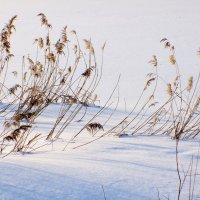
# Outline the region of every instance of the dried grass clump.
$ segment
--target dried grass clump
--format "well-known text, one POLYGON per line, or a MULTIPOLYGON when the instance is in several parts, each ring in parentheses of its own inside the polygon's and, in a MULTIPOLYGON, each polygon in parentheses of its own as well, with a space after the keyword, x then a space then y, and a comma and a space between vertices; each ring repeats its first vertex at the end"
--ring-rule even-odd
MULTIPOLYGON (((41 146, 46 145, 54 141, 63 136, 63 133, 73 121, 79 117, 78 122, 83 122, 83 118, 87 115, 88 106, 96 104, 97 98, 96 89, 100 83, 102 77, 103 57, 105 42, 102 48, 102 63, 97 65, 95 50, 91 40, 84 39, 82 43, 80 42, 76 31, 70 31, 66 25, 61 31, 60 38, 54 41, 50 36, 50 31, 52 31, 52 27, 47 18, 43 13, 39 13, 41 24, 46 28, 43 36, 35 39, 36 55, 23 57, 20 72, 14 71, 11 73, 15 76, 20 73, 23 75, 20 83, 14 83, 12 88, 6 86, 5 82, 8 71, 9 61, 13 56, 11 49, 10 37, 15 29, 14 23, 16 16, 11 19, 1 32, 0 41, 0 62, 1 66, 0 70, 2 77, 0 88, 0 100, 8 103, 0 111, 3 117, 10 116, 4 125, 4 129, 0 134, 0 138, 1 142, 0 147, 2 153, 7 150, 7 146, 12 147, 10 152, 23 151, 33 151, 41 146), (50 131, 45 137, 33 132, 36 120, 51 104, 56 102, 60 104, 58 115, 50 131), (39 143, 39 147, 34 147, 39 143), (79 113, 83 113, 81 117, 79 113)), ((175 57, 175 47, 165 38, 160 41, 169 53, 169 64, 174 65, 174 72, 173 81, 168 83, 159 73, 159 62, 155 54, 149 62, 153 67, 153 72, 148 74, 144 87, 137 101, 130 112, 116 125, 105 131, 105 125, 111 119, 117 108, 119 101, 119 96, 118 98, 115 109, 104 123, 93 122, 110 104, 112 98, 118 87, 120 76, 106 103, 91 117, 69 141, 66 145, 64 149, 85 129, 94 136, 99 130, 105 132, 88 143, 89 143, 116 132, 119 136, 124 133, 131 134, 144 134, 153 135, 157 134, 170 135, 177 140, 184 138, 195 138, 199 133, 199 127, 200 121, 199 112, 200 97, 199 93, 200 89, 200 74, 197 78, 189 77, 187 86, 184 88, 182 82, 178 63, 175 57), (159 87, 163 87, 165 91, 167 86, 167 97, 164 103, 157 102, 157 92, 159 87)))
POLYGON ((10 54, 11 45, 10 42, 10 38, 13 32, 13 28, 15 31, 15 27, 14 23, 17 18, 17 15, 16 15, 12 17, 2 30, 0 37, 1 45, 2 49, 5 50, 6 53, 9 54, 10 54))
MULTIPOLYGON (((55 43, 51 36, 52 27, 47 18, 43 13, 39 13, 41 24, 45 29, 44 34, 34 40, 34 46, 36 46, 36 55, 23 56, 21 69, 13 71, 12 74, 15 76, 22 74, 20 83, 13 84, 14 86, 10 88, 6 86, 5 82, 8 71, 9 61, 13 55, 11 52, 10 36, 15 28, 14 23, 16 16, 14 16, 2 30, 0 40, 0 54, 1 74, 4 76, 0 86, 1 91, 0 96, 2 101, 6 101, 7 105, 0 110, 1 116, 10 116, 4 126, 4 130, 0 134, 1 145, 0 146, 1 152, 8 151, 7 148, 12 150, 9 152, 20 151, 34 151, 33 147, 39 143, 45 145, 49 144, 49 140, 54 141, 61 136, 64 131, 83 109, 84 113, 80 120, 84 118, 87 113, 87 107, 91 104, 95 104, 97 100, 97 94, 94 95, 95 91, 99 84, 102 77, 102 64, 99 65, 101 70, 97 67, 97 63, 95 55, 95 51, 91 40, 83 40, 83 43, 80 42, 76 31, 70 31, 66 25, 62 30, 60 36, 55 43), (48 106, 57 101, 60 105, 58 115, 54 124, 47 136, 43 137, 38 133, 34 134, 35 121, 44 111, 48 106), (85 44, 85 48, 81 49, 85 44), (23 128, 28 127, 28 129, 23 128)), ((81 128, 80 133, 87 125, 91 132, 102 130, 104 127, 97 123, 90 124, 91 120, 95 120, 96 117, 101 114, 108 104, 116 88, 116 86, 107 103, 102 107, 98 113, 94 116, 81 128)), ((103 63, 103 54, 102 56, 102 63, 103 63)))
POLYGON ((95 123, 91 123, 86 126, 87 131, 93 134, 97 131, 100 130, 104 130, 103 126, 99 123, 93 122, 95 123))
POLYGON ((153 135, 157 134, 170 135, 174 139, 178 140, 182 138, 193 138, 197 136, 200 132, 199 128, 200 120, 199 100, 200 82, 200 73, 195 79, 195 84, 193 76, 189 77, 187 86, 184 89, 182 82, 179 68, 177 60, 175 58, 175 49, 173 45, 169 42, 167 38, 163 38, 160 42, 164 44, 165 49, 169 50, 169 64, 173 64, 175 68, 174 73, 174 81, 169 83, 165 79, 161 74, 158 74, 159 67, 159 63, 155 54, 152 58, 149 63, 153 66, 153 73, 150 73, 147 75, 148 79, 145 84, 144 88, 138 100, 128 115, 118 124, 105 133, 104 136, 110 134, 120 127, 123 122, 128 120, 129 122, 123 127, 118 132, 119 135, 125 132, 133 135, 136 134, 144 134, 153 135), (164 91, 167 84, 166 94, 167 92, 167 99, 163 103, 159 103, 156 100, 158 87, 160 91, 164 91), (148 97, 146 101, 144 101, 144 97, 148 97), (145 102, 142 105, 141 101, 145 102), (152 85, 152 87, 148 86, 152 85))

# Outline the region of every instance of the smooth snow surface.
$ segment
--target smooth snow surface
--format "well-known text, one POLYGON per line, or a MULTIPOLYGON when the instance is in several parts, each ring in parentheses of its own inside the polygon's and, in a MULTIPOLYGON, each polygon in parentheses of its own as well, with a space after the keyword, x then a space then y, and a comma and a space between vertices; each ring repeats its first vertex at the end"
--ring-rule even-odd
MULTIPOLYGON (((71 137, 82 127, 81 124, 87 122, 98 110, 98 108, 93 107, 89 108, 87 117, 81 122, 74 121, 66 130, 58 141, 43 147, 32 153, 10 155, 0 160, 0 169, 1 173, 0 180, 0 199, 9 200, 15 199, 24 200, 31 199, 35 200, 56 199, 63 200, 67 199, 74 200, 104 200, 103 187, 107 200, 151 200, 158 199, 158 191, 161 199, 169 196, 171 200, 177 197, 178 178, 176 170, 175 149, 175 141, 168 137, 158 136, 126 136, 119 138, 112 136, 108 136, 82 147, 74 149, 73 148, 95 138, 85 131, 71 143, 67 147, 65 151, 61 151, 71 137)), ((181 141, 179 151, 180 164, 186 172, 193 155, 195 164, 199 145, 197 140, 191 141, 181 141)), ((35 125, 35 132, 40 133, 47 134, 51 127, 57 113, 59 104, 55 104, 48 108, 35 125)), ((115 124, 126 114, 118 110, 113 118, 104 128, 106 129, 115 124)), ((97 120, 102 123, 108 117, 112 110, 108 108, 97 120)), ((200 198, 199 181, 199 176, 196 176, 195 199, 200 198)), ((188 178, 182 193, 182 199, 188 199, 188 178)))
MULTIPOLYGON (((64 152, 57 151, 39 152, 33 154, 27 155, 10 156, 1 161, 0 168, 1 172, 0 187, 0 194, 1 199, 62 199, 80 200, 93 199, 104 200, 103 196, 102 185, 103 185, 107 199, 126 200, 149 200, 158 199, 157 193, 159 191, 161 199, 164 199, 164 196, 168 196, 172 199, 176 199, 176 193, 178 182, 175 166, 175 154, 174 150, 175 146, 173 141, 168 138, 156 137, 142 137, 124 138, 118 139, 108 138, 86 147, 74 150, 68 150, 64 152)), ((184 146, 180 154, 185 167, 186 167, 191 155, 197 151, 197 147, 193 147, 193 142, 184 142, 184 146)), ((196 192, 200 195, 199 184, 199 178, 196 179, 196 192)), ((188 199, 188 187, 183 192, 183 199, 188 199)), ((200 198, 198 194, 195 199, 200 198)))

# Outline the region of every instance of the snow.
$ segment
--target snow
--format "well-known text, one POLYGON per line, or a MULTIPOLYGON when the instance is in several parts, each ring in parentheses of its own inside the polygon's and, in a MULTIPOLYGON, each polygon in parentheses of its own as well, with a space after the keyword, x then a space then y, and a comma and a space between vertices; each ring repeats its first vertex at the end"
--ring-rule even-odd
MULTIPOLYGON (((156 199, 158 189, 162 195, 169 195, 173 200, 176 189, 177 182, 175 166, 174 147, 172 141, 166 138, 154 137, 149 138, 145 137, 134 137, 136 138, 116 139, 107 139, 79 150, 67 150, 67 152, 53 151, 36 153, 29 155, 10 156, 2 161, 0 166, 2 174, 0 191, 6 199, 18 198, 23 199, 103 199, 103 193, 101 187, 103 184, 107 199, 156 199)), ((180 153, 187 154, 187 149, 180 153)), ((188 147, 192 144, 188 143, 188 147)))
MULTIPOLYGON (((143 87, 146 73, 152 70, 148 62, 153 54, 158 55, 160 62, 160 71, 165 74, 165 78, 169 82, 174 69, 165 62, 168 55, 160 43, 160 39, 167 37, 175 46, 177 59, 184 79, 199 72, 199 59, 195 53, 200 46, 200 25, 199 0, 184 1, 184 0, 169 1, 161 0, 100 0, 72 0, 47 0, 36 0, 32 1, 22 0, 0 0, 0 28, 13 15, 18 14, 19 18, 16 24, 17 31, 13 40, 15 59, 10 70, 16 67, 20 66, 22 55, 32 54, 36 51, 31 49, 34 38, 40 35, 42 31, 37 14, 42 12, 47 15, 54 28, 53 34, 55 38, 59 37, 61 28, 66 25, 72 30, 77 30, 80 38, 91 38, 97 49, 101 47, 103 43, 107 41, 104 60, 104 75, 102 83, 98 90, 99 97, 102 101, 108 97, 120 73, 122 73, 122 79, 120 83, 120 108, 106 126, 107 130, 121 120, 124 115, 124 97, 126 100, 127 106, 130 110, 143 87)), ((107 200, 149 200, 158 199, 158 190, 161 199, 173 199, 177 199, 178 180, 175 157, 175 141, 168 137, 160 136, 137 136, 117 138, 112 136, 108 136, 88 145, 74 149, 77 146, 93 139, 98 136, 93 137, 85 131, 63 151, 68 140, 81 129, 81 125, 95 114, 99 108, 89 108, 87 115, 83 122, 77 122, 79 115, 70 125, 59 140, 34 152, 25 154, 12 154, 0 160, 0 199, 4 200, 41 199, 99 200, 104 198, 104 191, 107 200)), ((199 143, 197 138, 196 140, 181 141, 179 150, 180 162, 186 172, 192 157, 196 158, 198 154, 199 143)), ((55 120, 58 105, 54 104, 36 121, 34 132, 47 135, 55 120)), ((103 124, 113 109, 108 109, 97 119, 103 124)), ((195 199, 200 199, 199 176, 196 177, 195 199)), ((187 181, 180 199, 188 199, 188 183, 187 181)), ((13 83, 11 77, 6 83, 13 83)), ((1 127, 3 122, 1 118, 1 127)))
MULTIPOLYGON (((41 148, 34 152, 22 154, 12 154, 0 160, 0 169, 1 173, 0 182, 0 199, 10 200, 13 199, 76 199, 80 200, 93 199, 104 199, 104 191, 107 199, 126 200, 132 199, 137 200, 151 200, 158 198, 158 190, 160 195, 161 199, 168 195, 171 199, 175 199, 177 195, 178 177, 177 177, 175 157, 175 141, 168 137, 160 136, 128 136, 120 138, 109 136, 105 137, 90 144, 77 148, 73 148, 92 140, 97 136, 93 137, 85 131, 78 137, 63 151, 64 147, 71 137, 81 128, 81 124, 87 121, 99 108, 92 107, 88 109, 88 114, 82 123, 75 121, 66 130, 60 139, 54 142, 53 146, 50 144, 41 148)), ((198 140, 190 140, 188 141, 181 141, 179 151, 180 162, 186 172, 190 161, 193 155, 195 161, 198 154, 198 140)), ((40 123, 35 124, 34 132, 39 132, 48 133, 55 117, 59 104, 51 105, 46 111, 38 120, 40 123)), ((125 113, 121 111, 117 111, 114 118, 106 125, 105 130, 119 120, 125 113)), ((108 109, 102 115, 100 119, 99 117, 100 122, 107 118, 112 109, 108 109)), ((195 199, 200 198, 198 185, 195 189, 195 199)), ((183 199, 187 199, 188 193, 187 186, 182 195, 183 199)), ((196 184, 200 181, 197 175, 196 184)))

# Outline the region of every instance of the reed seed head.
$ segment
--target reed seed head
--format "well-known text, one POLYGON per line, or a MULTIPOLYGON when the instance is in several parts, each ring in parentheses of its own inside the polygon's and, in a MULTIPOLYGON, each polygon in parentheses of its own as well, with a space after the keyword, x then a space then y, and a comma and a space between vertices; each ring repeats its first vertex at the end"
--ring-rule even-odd
POLYGON ((191 76, 190 78, 189 76, 187 87, 187 91, 190 92, 193 86, 193 76, 191 76))
POLYGON ((171 84, 167 84, 167 92, 170 97, 172 97, 172 93, 173 95, 172 90, 171 84))

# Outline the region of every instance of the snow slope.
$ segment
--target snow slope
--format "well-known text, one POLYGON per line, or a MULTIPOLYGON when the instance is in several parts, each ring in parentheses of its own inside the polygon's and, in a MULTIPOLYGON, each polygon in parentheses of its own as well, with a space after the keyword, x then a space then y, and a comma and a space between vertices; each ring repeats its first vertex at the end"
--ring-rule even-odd
MULTIPOLYGON (((11 156, 3 160, 0 165, 1 171, 1 179, 0 186, 1 199, 92 199, 103 199, 103 193, 101 187, 103 184, 107 199, 157 199, 157 189, 160 191, 161 197, 169 195, 170 199, 175 199, 175 192, 177 185, 177 179, 175 167, 175 159, 172 142, 169 139, 156 137, 152 138, 140 137, 141 138, 124 139, 108 141, 104 140, 97 144, 77 151, 69 151, 62 153, 57 151, 37 153, 32 155, 16 156, 11 156)), ((184 154, 185 159, 189 159, 188 150, 184 150, 180 153, 184 154)), ((192 143, 187 143, 187 147, 191 147, 192 143)), ((187 199, 186 195, 183 199, 187 199)))
MULTIPOLYGON (((117 138, 113 136, 109 136, 88 145, 79 148, 73 149, 75 147, 86 142, 95 139, 85 131, 68 146, 65 151, 61 151, 69 140, 81 127, 81 123, 75 120, 66 130, 60 139, 53 144, 41 148, 34 152, 22 155, 23 154, 10 155, 0 160, 0 169, 1 173, 0 180, 0 199, 8 200, 17 199, 35 199, 46 199, 95 200, 104 199, 104 189, 107 200, 149 200, 158 199, 158 190, 161 200, 168 196, 172 199, 176 199, 178 186, 178 178, 176 170, 175 153, 175 142, 168 137, 158 136, 138 136, 117 138)), ((199 145, 197 140, 191 141, 181 141, 180 146, 179 153, 180 162, 186 172, 193 155, 195 163, 199 145)), ((58 105, 54 104, 37 121, 41 123, 35 123, 36 128, 34 132, 46 134, 50 128, 55 117, 58 105)), ((118 111, 112 120, 106 125, 105 129, 116 123, 125 114, 121 111, 118 111)), ((198 186, 200 180, 197 175, 195 191, 195 199, 199 199, 200 191, 198 186)), ((82 123, 86 121, 96 112, 98 108, 89 108, 87 116, 82 123)), ((188 199, 188 186, 186 180, 186 184, 182 194, 182 199, 188 199)), ((101 115, 100 122, 106 119, 112 110, 109 109, 101 115)))
MULTIPOLYGON (((0 167, 1 171, 0 188, 1 199, 81 199, 103 199, 102 185, 103 185, 107 199, 121 199, 128 200, 133 199, 144 200, 157 199, 157 189, 160 193, 163 200, 165 195, 175 200, 178 179, 175 168, 174 142, 167 138, 153 137, 149 138, 145 137, 134 137, 136 138, 111 139, 107 139, 79 150, 67 150, 67 152, 53 151, 35 153, 30 155, 26 155, 10 156, 1 161, 0 167)), ((184 147, 180 155, 184 157, 184 161, 190 159, 191 154, 197 150, 191 142, 185 142, 184 147)), ((187 190, 183 192, 183 199, 188 199, 187 190)), ((199 194, 198 179, 197 184, 197 195, 195 199, 200 198, 199 194)))

